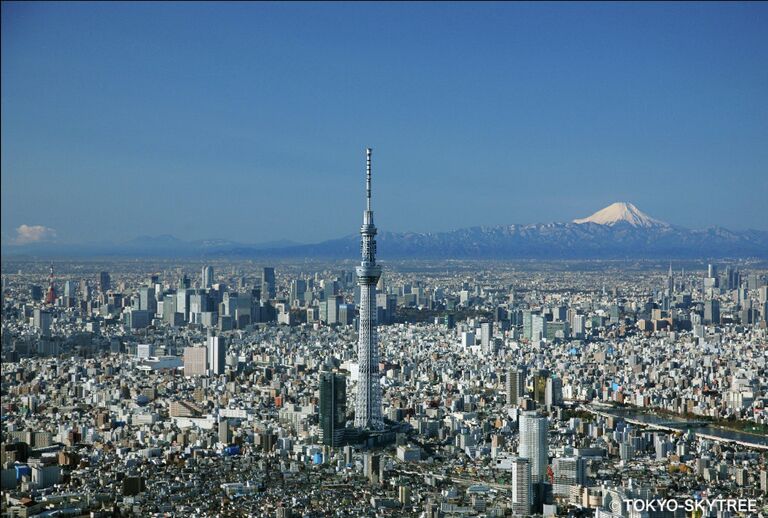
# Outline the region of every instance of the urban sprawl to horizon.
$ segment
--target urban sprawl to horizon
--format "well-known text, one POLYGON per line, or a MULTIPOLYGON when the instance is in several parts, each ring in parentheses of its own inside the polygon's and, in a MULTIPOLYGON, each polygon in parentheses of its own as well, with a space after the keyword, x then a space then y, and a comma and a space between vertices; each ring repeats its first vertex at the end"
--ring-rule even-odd
MULTIPOLYGON (((768 378, 766 374, 767 268, 764 260, 734 260, 664 269, 657 261, 612 262, 406 261, 378 262, 372 202, 372 150, 366 150, 366 205, 360 230, 362 260, 356 268, 318 260, 290 261, 264 267, 253 261, 144 259, 42 260, 8 257, 3 262, 3 408, 2 481, 8 512, 23 516, 57 509, 63 513, 292 516, 594 515, 599 518, 647 516, 653 499, 696 498, 710 507, 654 510, 660 516, 731 516, 738 512, 757 515, 768 490, 768 378)), ((577 224, 640 227, 666 226, 627 204, 616 204, 577 224)))
POLYGON ((0 518, 460 518, 768 518, 768 2, 81 2, 1 1, 0 120, 0 518))

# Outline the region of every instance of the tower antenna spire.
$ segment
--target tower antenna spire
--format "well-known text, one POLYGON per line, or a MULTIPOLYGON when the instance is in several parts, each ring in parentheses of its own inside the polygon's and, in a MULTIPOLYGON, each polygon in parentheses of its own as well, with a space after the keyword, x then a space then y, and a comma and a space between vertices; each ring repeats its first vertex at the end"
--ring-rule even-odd
POLYGON ((366 148, 366 197, 367 206, 366 204, 366 210, 371 211, 371 164, 372 148, 366 148))

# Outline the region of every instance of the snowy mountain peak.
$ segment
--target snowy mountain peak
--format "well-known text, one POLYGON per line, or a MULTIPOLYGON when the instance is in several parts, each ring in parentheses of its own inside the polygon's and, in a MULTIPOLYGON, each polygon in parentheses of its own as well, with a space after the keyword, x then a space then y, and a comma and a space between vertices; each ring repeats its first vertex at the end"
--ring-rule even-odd
POLYGON ((575 224, 590 223, 612 226, 620 222, 624 222, 634 227, 648 228, 662 226, 668 226, 668 224, 649 216, 641 211, 631 203, 623 202, 616 202, 586 218, 572 220, 575 224))

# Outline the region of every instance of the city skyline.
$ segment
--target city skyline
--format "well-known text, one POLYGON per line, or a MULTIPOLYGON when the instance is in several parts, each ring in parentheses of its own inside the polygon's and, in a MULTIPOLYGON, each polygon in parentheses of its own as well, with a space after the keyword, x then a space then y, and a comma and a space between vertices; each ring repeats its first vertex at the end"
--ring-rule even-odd
POLYGON ((264 516, 619 518, 749 518, 768 515, 768 234, 766 211, 768 142, 768 4, 646 3, 82 3, 2 2, 2 193, 0 482, 3 516, 264 516))
POLYGON ((340 237, 359 208, 354 187, 359 170, 356 152, 368 143, 380 150, 380 215, 393 232, 438 232, 480 225, 572 221, 617 201, 631 202, 658 219, 691 228, 719 225, 736 230, 765 227, 765 153, 768 75, 764 70, 768 39, 762 30, 768 11, 763 5, 666 5, 662 7, 582 4, 560 8, 549 5, 285 5, 148 5, 3 4, 2 243, 58 240, 65 243, 123 241, 142 235, 172 235, 185 240, 216 238, 252 243, 287 239, 307 243, 340 237), (229 217, 205 217, 203 208, 219 200, 229 217), (128 208, 114 209, 116 194, 130 201, 128 208))

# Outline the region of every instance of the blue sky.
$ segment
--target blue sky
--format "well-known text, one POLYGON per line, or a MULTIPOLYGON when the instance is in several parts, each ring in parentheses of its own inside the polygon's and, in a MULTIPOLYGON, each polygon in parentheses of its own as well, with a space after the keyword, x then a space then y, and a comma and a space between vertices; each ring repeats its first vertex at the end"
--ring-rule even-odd
POLYGON ((586 216, 614 201, 630 201, 655 218, 690 227, 768 228, 768 4, 686 3, 682 4, 328 3, 295 4, 265 3, 2 3, 2 231, 4 242, 15 239, 18 226, 49 228, 27 238, 71 242, 130 239, 139 235, 171 234, 184 239, 217 237, 249 242, 283 239, 311 242, 357 232, 363 207, 364 147, 374 147, 374 207, 381 230, 439 231, 474 225, 563 221, 586 216))

